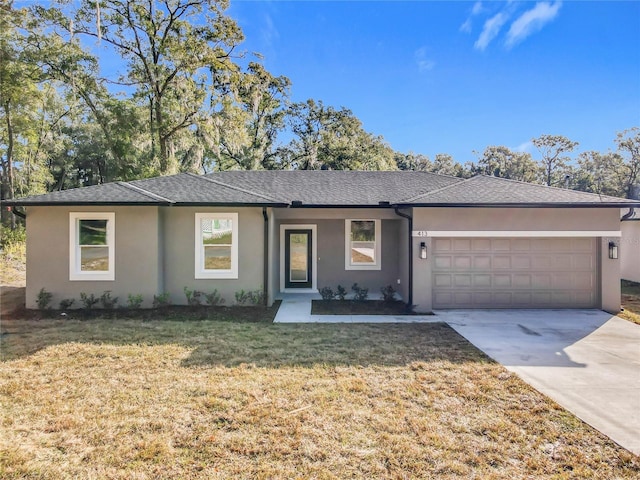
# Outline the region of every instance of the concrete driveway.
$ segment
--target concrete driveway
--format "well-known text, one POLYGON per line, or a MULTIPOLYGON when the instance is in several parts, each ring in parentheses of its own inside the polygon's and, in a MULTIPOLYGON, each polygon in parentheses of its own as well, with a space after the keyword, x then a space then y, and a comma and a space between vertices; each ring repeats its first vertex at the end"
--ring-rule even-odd
POLYGON ((538 390, 631 452, 640 455, 640 326, 598 310, 451 310, 436 312, 437 317, 446 322, 474 345, 538 390))

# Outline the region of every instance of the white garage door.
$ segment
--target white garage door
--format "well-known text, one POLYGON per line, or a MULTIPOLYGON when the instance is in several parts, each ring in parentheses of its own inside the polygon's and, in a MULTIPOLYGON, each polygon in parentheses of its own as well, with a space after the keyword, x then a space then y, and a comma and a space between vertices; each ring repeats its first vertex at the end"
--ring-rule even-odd
POLYGON ((597 303, 597 283, 596 238, 433 238, 432 242, 433 308, 594 308, 597 303))

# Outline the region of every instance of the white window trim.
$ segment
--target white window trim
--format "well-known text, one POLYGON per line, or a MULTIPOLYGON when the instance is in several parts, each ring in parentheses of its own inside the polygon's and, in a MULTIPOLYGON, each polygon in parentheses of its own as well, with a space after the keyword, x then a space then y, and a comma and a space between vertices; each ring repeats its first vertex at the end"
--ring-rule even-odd
POLYGON ((382 238, 381 233, 381 219, 372 219, 345 219, 345 270, 381 270, 382 261, 381 256, 381 243, 382 238), (351 260, 351 221, 373 221, 375 224, 375 263, 368 264, 352 263, 351 260))
POLYGON ((73 281, 115 281, 115 212, 69 212, 69 279, 73 281), (107 220, 107 235, 108 261, 109 267, 107 271, 95 272, 83 272, 80 267, 80 262, 81 258, 79 240, 79 220, 107 220))
POLYGON ((211 212, 207 213, 195 213, 195 279, 238 279, 238 213, 224 213, 211 212), (208 270, 204 268, 204 246, 202 242, 202 234, 201 227, 203 219, 228 219, 232 221, 231 267, 229 270, 208 270))

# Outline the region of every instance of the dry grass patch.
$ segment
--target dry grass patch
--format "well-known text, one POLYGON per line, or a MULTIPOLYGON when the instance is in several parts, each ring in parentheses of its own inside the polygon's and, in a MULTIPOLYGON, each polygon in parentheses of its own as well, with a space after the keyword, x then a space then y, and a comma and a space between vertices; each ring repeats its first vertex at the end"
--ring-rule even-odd
POLYGON ((282 325, 209 321, 92 320, 25 320, 3 323, 2 360, 0 367, 0 478, 509 478, 637 478, 640 473, 639 459, 617 446, 490 360, 443 324, 366 325, 282 325))
POLYGON ((625 280, 621 280, 622 302, 622 306, 624 310, 619 313, 618 316, 640 325, 640 284, 638 283, 625 280))

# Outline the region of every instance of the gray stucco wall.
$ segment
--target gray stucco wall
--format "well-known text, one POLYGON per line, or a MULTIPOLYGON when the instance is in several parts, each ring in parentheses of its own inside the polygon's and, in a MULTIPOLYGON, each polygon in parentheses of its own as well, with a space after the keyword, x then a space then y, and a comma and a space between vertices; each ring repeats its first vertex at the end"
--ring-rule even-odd
POLYGON ((120 305, 126 304, 128 294, 142 294, 145 298, 145 306, 150 306, 152 297, 159 289, 159 280, 161 276, 158 260, 159 252, 158 207, 34 207, 27 207, 27 275, 26 304, 27 308, 36 308, 37 293, 43 288, 53 294, 51 306, 57 308, 61 299, 75 298, 74 309, 81 306, 79 297, 80 291, 98 296, 107 290, 112 291, 112 296, 118 296, 120 305), (69 281, 69 212, 101 212, 115 212, 115 281, 69 281))
MULTIPOLYGON (((368 288, 370 295, 380 296, 380 287, 391 285, 398 291, 408 283, 407 271, 401 272, 400 263, 406 263, 406 256, 400 256, 401 251, 406 252, 406 221, 399 217, 390 209, 275 209, 275 233, 274 265, 280 266, 279 232, 281 224, 311 224, 317 226, 317 288, 328 286, 334 289, 339 284, 345 287, 349 292, 353 283, 358 283, 361 287, 368 288), (382 262, 381 270, 345 270, 345 222, 347 218, 381 219, 382 246, 381 257, 382 262), (404 248, 400 243, 402 235, 404 231, 404 248), (397 283, 400 278, 401 284, 397 283)), ((279 268, 275 284, 280 289, 279 268)))
POLYGON ((163 209, 162 229, 164 238, 164 264, 165 268, 164 291, 170 294, 173 304, 186 304, 186 297, 183 291, 184 287, 209 293, 216 288, 225 300, 225 305, 234 305, 236 292, 241 290, 252 291, 263 288, 264 242, 264 222, 261 208, 199 207, 168 207, 163 209), (209 212, 238 213, 239 260, 238 279, 195 279, 195 213, 211 213, 209 212))
MULTIPOLYGON (((620 231, 619 210, 614 208, 472 208, 468 209, 458 208, 413 208, 414 230, 439 231, 583 231, 620 231)), ((598 261, 600 308, 610 312, 618 312, 620 307, 620 260, 609 260, 607 252, 608 238, 598 238, 601 246, 598 261)), ((417 311, 430 312, 432 307, 431 264, 430 258, 423 260, 417 257, 418 244, 426 239, 413 238, 414 258, 414 304, 418 305, 417 311)), ((426 238, 427 248, 431 250, 431 238, 426 238)))

